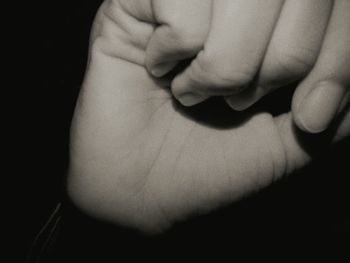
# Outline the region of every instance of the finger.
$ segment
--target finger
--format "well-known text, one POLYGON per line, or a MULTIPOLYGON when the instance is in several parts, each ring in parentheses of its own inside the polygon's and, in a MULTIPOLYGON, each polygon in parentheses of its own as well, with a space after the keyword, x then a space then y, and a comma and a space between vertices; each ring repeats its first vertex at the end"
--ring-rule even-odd
POLYGON ((340 120, 338 120, 339 124, 336 130, 335 134, 334 141, 337 142, 350 137, 350 93, 349 90, 343 101, 341 107, 341 113, 340 120))
POLYGON ((145 50, 149 39, 154 30, 154 27, 151 21, 154 21, 151 7, 150 0, 141 1, 135 0, 110 0, 103 2, 96 16, 91 34, 91 45, 96 45, 97 41, 101 49, 110 56, 112 56, 127 60, 133 63, 144 66, 145 64, 145 50))
POLYGON ((227 101, 234 110, 243 110, 251 106, 264 96, 277 88, 303 77, 310 71, 315 63, 320 50, 331 12, 333 4, 333 0, 321 0, 316 2, 311 0, 303 1, 287 0, 283 7, 275 29, 270 42, 259 73, 256 86, 249 88, 249 91, 227 98, 227 101))
POLYGON ((195 105, 209 96, 221 96, 233 94, 250 82, 256 73, 260 65, 275 24, 284 1, 280 0, 270 0, 266 1, 254 0, 249 1, 241 0, 223 0, 219 1, 213 1, 213 11, 212 24, 204 48, 192 62, 190 66, 173 81, 172 86, 172 90, 175 97, 184 105, 195 105))
POLYGON ((152 2, 156 21, 159 25, 152 36, 147 47, 146 54, 146 65, 148 70, 156 77, 160 77, 167 73, 174 68, 178 61, 184 59, 192 57, 199 52, 202 48, 209 29, 211 9, 211 0, 190 0, 192 1, 180 0, 176 1, 170 0, 157 0, 152 2))
POLYGON ((340 0, 334 2, 334 7, 325 38, 320 54, 315 66, 306 79, 300 85, 297 89, 293 99, 293 112, 294 120, 299 128, 307 132, 314 133, 325 131, 332 121, 338 115, 343 100, 350 87, 350 1, 340 0))
POLYGON ((141 1, 137 0, 112 0, 107 2, 114 4, 116 6, 115 10, 122 10, 124 11, 128 14, 135 18, 140 22, 143 21, 149 23, 155 23, 155 16, 153 10, 152 0, 145 0, 141 1))

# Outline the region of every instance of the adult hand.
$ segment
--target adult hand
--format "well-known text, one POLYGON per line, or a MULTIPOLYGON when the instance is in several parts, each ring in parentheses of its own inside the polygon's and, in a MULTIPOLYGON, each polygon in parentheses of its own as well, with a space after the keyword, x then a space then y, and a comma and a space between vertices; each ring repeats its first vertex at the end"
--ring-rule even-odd
MULTIPOLYGON (((145 57, 147 45, 156 28, 154 24, 136 18, 120 5, 122 1, 105 1, 98 13, 95 21, 91 39, 89 64, 74 116, 71 137, 71 155, 68 179, 68 193, 72 200, 87 213, 111 222, 121 224, 153 233, 170 227, 173 223, 199 213, 207 213, 213 209, 237 200, 272 183, 279 178, 303 166, 310 160, 310 156, 299 140, 290 113, 274 117, 266 112, 259 112, 234 115, 231 110, 221 109, 218 115, 213 112, 213 108, 206 108, 198 115, 187 112, 188 108, 182 108, 173 101, 168 82, 154 78, 145 69, 145 57), (206 119, 211 117, 216 120, 224 117, 223 123, 212 123, 206 119)), ((349 135, 350 125, 350 116, 347 112, 341 123, 334 127, 335 133, 332 141, 338 141, 349 135)), ((150 1, 139 1, 138 11, 150 10, 145 7, 150 1)))
MULTIPOLYGON (((336 119, 350 101, 349 91, 350 79, 350 2, 346 0, 322 0, 316 1, 274 0, 262 1, 258 0, 244 1, 218 0, 211 3, 211 25, 202 22, 208 15, 208 10, 202 7, 195 10, 203 15, 189 15, 182 11, 187 7, 176 6, 171 9, 174 14, 179 14, 182 19, 173 19, 170 23, 161 19, 156 20, 159 25, 148 44, 146 61, 148 69, 156 76, 161 76, 172 68, 179 60, 192 57, 198 54, 189 67, 175 78, 172 84, 172 93, 183 104, 189 106, 199 103, 211 96, 225 96, 229 105, 236 110, 246 109, 271 92, 291 82, 303 79, 296 91, 293 101, 293 112, 294 120, 298 127, 307 132, 318 133, 327 129, 332 120, 336 119), (191 46, 190 39, 204 40, 191 46), (209 33, 203 34, 202 29, 207 29, 209 33)), ((168 14, 163 10, 168 6, 160 1, 154 1, 154 13, 168 14)), ((129 6, 136 5, 138 1, 129 1, 129 6)), ((187 1, 195 6, 197 1, 187 1)))

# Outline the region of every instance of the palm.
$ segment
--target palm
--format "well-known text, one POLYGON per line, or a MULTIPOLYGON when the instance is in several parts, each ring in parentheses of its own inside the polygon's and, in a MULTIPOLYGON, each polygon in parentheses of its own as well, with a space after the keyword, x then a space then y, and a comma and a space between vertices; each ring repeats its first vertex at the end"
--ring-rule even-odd
MULTIPOLYGON (((204 111, 212 116, 203 115, 202 109, 196 109, 189 113, 182 109, 172 101, 166 87, 150 78, 142 67, 103 55, 95 65, 100 70, 94 70, 94 65, 90 68, 75 116, 73 137, 71 174, 84 174, 83 183, 84 192, 91 188, 101 190, 106 201, 101 207, 113 207, 113 214, 111 220, 139 224, 141 218, 161 218, 153 221, 158 225, 182 218, 191 212, 202 212, 239 198, 270 183, 285 172, 286 166, 285 150, 278 129, 272 116, 267 113, 257 113, 238 121, 234 114, 226 120, 225 109, 220 109, 218 113, 209 108, 204 111), (109 67, 113 64, 113 74, 108 70, 101 69, 102 63, 108 63, 109 67), (225 127, 217 119, 224 119, 225 127), (209 119, 216 119, 214 123, 209 119), (144 213, 151 213, 145 217, 144 213)), ((279 118, 289 122, 289 115, 283 115, 279 118)))

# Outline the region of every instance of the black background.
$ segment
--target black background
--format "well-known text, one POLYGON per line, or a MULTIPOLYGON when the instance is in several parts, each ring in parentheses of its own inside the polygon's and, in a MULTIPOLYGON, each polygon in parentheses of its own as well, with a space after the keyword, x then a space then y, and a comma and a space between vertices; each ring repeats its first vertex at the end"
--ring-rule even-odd
MULTIPOLYGON (((35 235, 46 221, 50 212, 63 196, 64 177, 68 164, 68 141, 69 127, 76 99, 85 69, 89 31, 95 13, 101 1, 93 0, 81 0, 65 1, 43 1, 15 7, 10 13, 20 21, 18 25, 10 21, 14 42, 15 56, 11 57, 14 75, 11 79, 11 89, 14 93, 14 100, 8 108, 10 118, 7 127, 11 127, 9 140, 11 145, 7 155, 11 156, 10 173, 15 182, 10 199, 17 199, 11 208, 17 211, 14 241, 16 257, 23 258, 35 235)), ((350 158, 343 154, 344 149, 349 149, 349 141, 347 143, 330 151, 326 156, 321 156, 315 165, 306 168, 298 174, 275 185, 263 192, 215 215, 195 220, 179 226, 164 238, 192 242, 207 238, 211 240, 227 236, 244 237, 263 243, 271 237, 287 239, 291 236, 300 242, 307 240, 338 241, 345 237, 349 242, 350 222, 349 211, 350 184, 348 163, 350 158)), ((87 229, 77 225, 79 236, 87 229)))
MULTIPOLYGON (((23 3, 16 1, 15 5, 3 10, 10 15, 4 28, 9 28, 9 35, 5 35, 4 39, 10 40, 10 58, 8 66, 11 70, 9 90, 12 100, 3 102, 8 104, 5 113, 8 118, 9 136, 6 140, 11 145, 5 155, 10 157, 9 162, 3 163, 10 166, 10 177, 14 181, 9 200, 12 200, 9 216, 15 225, 9 241, 14 250, 15 257, 22 261, 34 237, 43 225, 58 202, 62 197, 64 178, 68 164, 68 143, 69 127, 75 103, 85 68, 90 27, 94 16, 101 1, 91 0, 77 0, 73 1, 62 0, 58 1, 27 1, 23 3)), ((4 48, 4 55, 8 51, 4 48)))

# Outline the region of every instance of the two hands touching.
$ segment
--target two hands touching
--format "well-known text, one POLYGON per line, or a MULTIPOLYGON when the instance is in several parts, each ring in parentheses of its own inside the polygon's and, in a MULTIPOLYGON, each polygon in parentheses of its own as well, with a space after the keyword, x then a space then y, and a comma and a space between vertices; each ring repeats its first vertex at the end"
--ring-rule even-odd
MULTIPOLYGON (((293 102, 293 113, 294 119, 299 128, 307 132, 317 133, 325 130, 336 115, 349 100, 344 98, 348 90, 350 58, 350 21, 348 17, 349 5, 348 1, 317 0, 299 1, 272 0, 266 1, 255 0, 245 1, 204 1, 200 0, 188 1, 161 1, 153 1, 153 10, 148 10, 152 18, 147 21, 160 24, 152 35, 146 48, 146 67, 156 76, 161 76, 173 67, 180 60, 196 56, 189 67, 172 81, 172 94, 183 104, 188 106, 196 104, 212 96, 224 96, 228 104, 235 110, 245 110, 271 91, 308 76, 297 89, 293 102)), ((140 1, 121 1, 123 7, 136 17, 147 20, 145 16, 137 12, 135 6, 140 1)))
POLYGON ((303 143, 301 130, 307 133, 331 132, 331 143, 338 142, 350 136, 350 16, 350 0, 310 0, 306 1, 282 0, 259 1, 203 0, 110 0, 103 3, 96 17, 91 36, 88 67, 74 116, 71 137, 71 161, 68 180, 68 192, 72 200, 82 209, 94 216, 149 232, 161 231, 190 216, 204 213, 237 200, 304 166, 313 158, 303 143), (299 82, 294 94, 290 111, 276 116, 266 111, 245 111, 269 93, 297 81, 299 82), (229 106, 216 110, 214 104, 202 102, 213 96, 222 97, 229 106), (191 62, 171 78, 164 77, 184 60, 191 62), (200 108, 199 117, 188 113, 193 107, 185 108, 174 102, 174 96, 182 105, 200 108), (202 120, 206 118, 223 119, 224 125, 211 125, 202 120))

